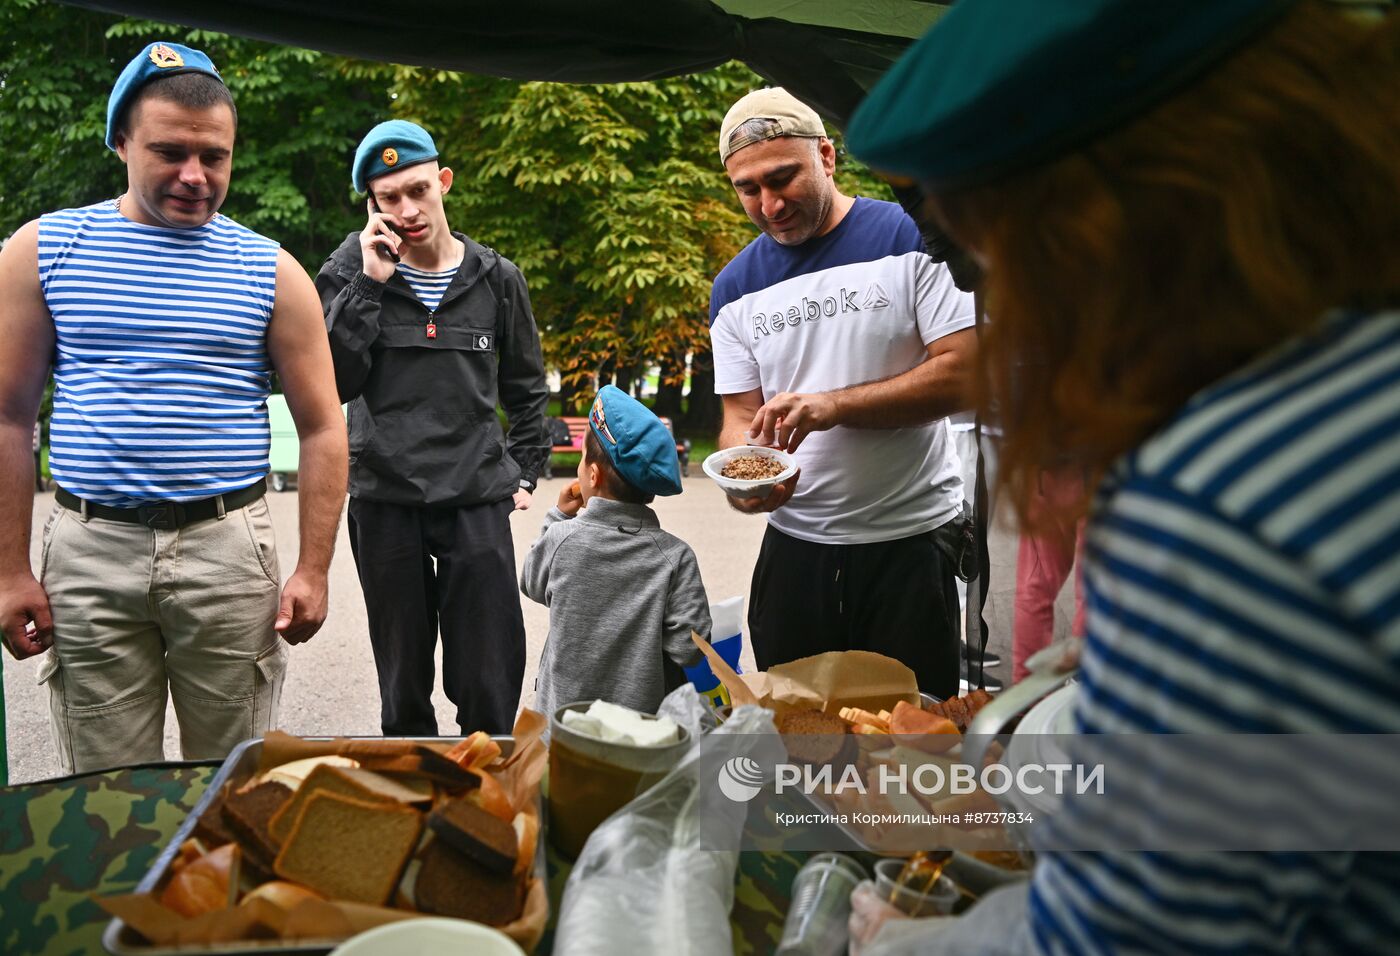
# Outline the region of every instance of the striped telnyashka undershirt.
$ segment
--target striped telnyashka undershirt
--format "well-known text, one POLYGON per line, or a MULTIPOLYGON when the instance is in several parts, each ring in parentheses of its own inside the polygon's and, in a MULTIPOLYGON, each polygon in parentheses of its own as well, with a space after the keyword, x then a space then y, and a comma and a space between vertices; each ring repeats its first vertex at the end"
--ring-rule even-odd
POLYGON ((272 378, 265 338, 275 299, 278 245, 220 215, 194 230, 153 227, 129 221, 111 201, 47 214, 40 219, 38 250, 39 281, 56 329, 56 352, 50 466, 56 482, 81 498, 123 508, 161 500, 194 500, 246 487, 268 471, 269 433, 266 403, 272 378))
MULTIPOLYGON (((1199 394, 1177 417, 1109 474, 1096 497, 1087 540, 1088 631, 1075 724, 1081 733, 1400 733, 1400 312, 1330 316, 1315 333, 1290 343, 1199 394)), ((1038 952, 1059 954, 1400 953, 1400 855, 1383 853, 1123 853, 1046 853, 1038 862, 1029 904, 1038 952)), ((1244 774, 1184 766, 1177 778, 1155 782, 1211 806, 1268 805, 1244 774)))
POLYGON ((409 285, 421 303, 430 311, 436 310, 456 273, 460 265, 441 272, 430 272, 417 269, 401 262, 397 266, 398 271, 409 285))

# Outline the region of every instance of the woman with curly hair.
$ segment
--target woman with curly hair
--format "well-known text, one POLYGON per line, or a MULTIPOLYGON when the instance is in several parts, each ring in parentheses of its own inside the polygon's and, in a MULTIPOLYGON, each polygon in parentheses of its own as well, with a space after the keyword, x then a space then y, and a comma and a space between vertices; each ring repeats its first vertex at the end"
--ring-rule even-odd
MULTIPOLYGON (((1080 733, 1400 733, 1400 14, 1362 16, 1331 3, 1279 0, 1137 3, 1126 0, 961 0, 883 81, 853 120, 847 143, 872 166, 920 181, 936 220, 981 264, 986 321, 981 342, 983 400, 999 404, 1004 432, 1000 481, 1024 519, 1067 521, 1088 511, 1085 557, 1087 632, 1073 719, 1080 733), (1066 462, 1089 476, 1085 497, 1051 516, 1031 513, 1037 475, 1066 462)), ((1392 854, 1172 852, 1043 853, 1029 889, 1002 902, 1025 915, 1001 940, 1005 951, 1053 953, 1375 953, 1400 951, 1400 867, 1392 854)), ((1249 788, 1250 780, 1217 776, 1202 786, 1249 788)))

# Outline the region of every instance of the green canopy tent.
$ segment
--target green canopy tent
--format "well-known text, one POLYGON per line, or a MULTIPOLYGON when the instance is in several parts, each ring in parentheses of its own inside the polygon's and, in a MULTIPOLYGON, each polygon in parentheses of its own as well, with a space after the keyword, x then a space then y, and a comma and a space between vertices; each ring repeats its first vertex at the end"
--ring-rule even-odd
POLYGON ((478 0, 415 0, 397 3, 363 0, 204 0, 196 5, 181 0, 70 0, 74 5, 126 15, 139 16, 362 58, 526 80, 597 83, 642 80, 702 71, 736 58, 805 100, 842 127, 863 95, 912 41, 926 31, 949 4, 927 0, 526 0, 517 4, 478 0))
MULTIPOLYGON (((775 84, 784 86, 842 129, 865 94, 901 54, 945 12, 952 0, 539 0, 511 4, 478 0, 414 0, 395 4, 370 0, 202 0, 63 0, 72 5, 130 16, 138 16, 354 57, 524 80, 588 83, 638 81, 705 70, 738 59, 775 84)), ((895 195, 921 226, 931 256, 948 264, 959 287, 971 288, 974 268, 934 225, 918 214, 922 204, 916 190, 895 188, 895 195)))

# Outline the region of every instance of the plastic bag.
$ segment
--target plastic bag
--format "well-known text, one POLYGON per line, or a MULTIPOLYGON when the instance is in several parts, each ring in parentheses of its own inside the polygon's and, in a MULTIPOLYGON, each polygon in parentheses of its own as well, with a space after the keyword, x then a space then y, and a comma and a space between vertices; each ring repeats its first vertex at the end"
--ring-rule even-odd
POLYGON ((733 902, 737 851, 713 849, 718 846, 736 846, 746 818, 746 804, 719 795, 715 782, 720 760, 757 757, 770 767, 777 755, 758 752, 764 748, 781 747, 770 710, 744 705, 709 736, 730 738, 721 746, 697 744, 676 768, 656 785, 606 820, 592 833, 569 878, 562 901, 553 952, 559 956, 607 956, 625 954, 683 956, 733 951, 729 917, 733 902))
POLYGON ((718 719, 713 709, 695 687, 688 683, 675 689, 665 697, 657 711, 658 716, 669 718, 685 729, 690 734, 692 741, 699 740, 701 736, 713 730, 718 724, 718 719))
MULTIPOLYGON (((742 673, 741 667, 743 615, 744 597, 738 596, 710 604, 709 609, 712 623, 710 637, 712 646, 735 673, 742 673)), ((731 702, 724 686, 714 673, 708 660, 702 659, 697 665, 683 668, 687 678, 704 697, 715 707, 728 706, 731 702)))

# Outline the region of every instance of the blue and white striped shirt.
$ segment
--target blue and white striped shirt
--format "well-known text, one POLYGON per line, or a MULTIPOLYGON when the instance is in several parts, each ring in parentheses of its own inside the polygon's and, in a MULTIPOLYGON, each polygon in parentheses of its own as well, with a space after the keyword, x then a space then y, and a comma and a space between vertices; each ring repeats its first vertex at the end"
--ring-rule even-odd
MULTIPOLYGON (((1201 393, 1162 431, 1119 463, 1099 488, 1086 540, 1087 635, 1076 721, 1081 733, 1400 733, 1400 312, 1340 315, 1201 393)), ((1400 952, 1400 860, 1382 853, 1061 853, 1042 856, 1031 888, 1030 909, 1038 951, 1059 954, 1130 953, 1259 954, 1400 952)), ((1196 792, 1246 785, 1200 772, 1196 792)))
POLYGON ((268 471, 269 434, 266 403, 272 378, 265 338, 275 299, 277 244, 219 215, 195 229, 170 229, 131 222, 110 202, 43 215, 39 225, 38 262, 40 284, 57 333, 50 465, 56 482, 81 498, 123 508, 161 500, 194 500, 247 487, 268 471))
POLYGON ((441 272, 431 272, 418 269, 401 262, 396 266, 398 270, 423 305, 430 311, 436 310, 455 275, 460 267, 460 263, 452 268, 441 272))

